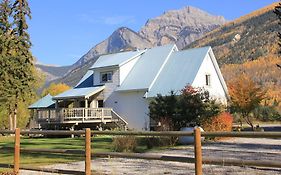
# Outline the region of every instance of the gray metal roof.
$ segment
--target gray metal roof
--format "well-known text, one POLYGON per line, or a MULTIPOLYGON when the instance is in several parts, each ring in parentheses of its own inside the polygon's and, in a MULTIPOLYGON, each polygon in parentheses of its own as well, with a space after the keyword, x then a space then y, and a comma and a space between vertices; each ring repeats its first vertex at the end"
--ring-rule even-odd
POLYGON ((80 88, 77 88, 71 89, 60 94, 53 97, 53 100, 61 100, 66 99, 83 98, 87 98, 101 91, 106 87, 104 86, 98 86, 94 87, 80 88))
POLYGON ((148 89, 155 78, 156 76, 159 72, 162 66, 167 59, 169 55, 176 46, 174 45, 164 45, 166 46, 161 46, 152 48, 147 50, 136 63, 132 69, 123 82, 117 90, 117 91, 138 90, 148 89))
POLYGON ((168 95, 171 91, 172 90, 176 93, 180 91, 182 89, 188 84, 192 84, 193 81, 204 59, 208 53, 210 47, 204 47, 202 48, 198 48, 181 51, 173 52, 169 58, 168 62, 165 65, 162 70, 158 77, 147 93, 147 97, 155 97, 157 94, 168 95))
POLYGON ((93 65, 90 69, 100 68, 103 67, 115 66, 119 66, 136 57, 146 51, 144 50, 140 51, 138 50, 136 51, 121 52, 119 53, 111 54, 100 56, 96 62, 93 65))
POLYGON ((28 107, 30 109, 44 108, 48 108, 52 107, 55 103, 52 99, 52 96, 49 94, 44 97, 40 99, 28 107))

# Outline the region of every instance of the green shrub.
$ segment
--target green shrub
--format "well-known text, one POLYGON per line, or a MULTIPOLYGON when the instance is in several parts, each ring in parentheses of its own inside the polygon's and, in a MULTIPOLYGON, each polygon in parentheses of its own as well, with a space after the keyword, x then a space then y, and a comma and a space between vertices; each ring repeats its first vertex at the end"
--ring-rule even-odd
POLYGON ((163 96, 160 94, 150 102, 149 109, 149 116, 157 123, 161 124, 162 129, 166 131, 167 130, 179 130, 183 127, 186 127, 190 122, 194 122, 199 124, 201 119, 207 117, 214 116, 220 113, 223 107, 220 103, 218 103, 210 97, 209 92, 203 89, 197 88, 188 85, 182 89, 180 94, 176 95, 172 90, 170 95, 163 96))
POLYGON ((117 152, 135 152, 137 147, 137 140, 135 136, 118 136, 114 138, 113 139, 113 150, 117 152))
POLYGON ((261 106, 257 108, 253 111, 253 115, 255 116, 255 118, 261 121, 281 121, 281 114, 276 110, 275 110, 274 106, 261 106))

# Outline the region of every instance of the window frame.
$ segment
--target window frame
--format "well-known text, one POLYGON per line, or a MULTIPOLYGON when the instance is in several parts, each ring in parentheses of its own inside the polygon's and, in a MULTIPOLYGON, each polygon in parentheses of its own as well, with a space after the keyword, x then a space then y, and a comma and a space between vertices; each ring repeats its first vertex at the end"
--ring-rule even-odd
POLYGON ((205 85, 207 86, 211 86, 211 75, 209 74, 205 74, 205 85))
POLYGON ((113 81, 112 79, 113 77, 113 71, 107 71, 103 72, 100 72, 100 83, 109 83, 113 81), (108 80, 104 81, 103 80, 103 75, 106 75, 106 79, 108 80), (107 75, 111 74, 110 79, 109 81, 109 76, 107 75))

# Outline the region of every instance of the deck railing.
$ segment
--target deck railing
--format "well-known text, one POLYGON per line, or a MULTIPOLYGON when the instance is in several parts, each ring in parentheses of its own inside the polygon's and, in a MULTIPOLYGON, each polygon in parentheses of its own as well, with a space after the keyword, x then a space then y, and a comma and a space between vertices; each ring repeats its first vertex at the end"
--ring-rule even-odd
POLYGON ((39 123, 42 122, 48 123, 57 122, 63 123, 66 122, 72 122, 70 121, 77 122, 84 122, 95 121, 106 122, 110 122, 112 118, 112 109, 110 108, 60 108, 56 109, 43 109, 37 110, 37 119, 39 123))

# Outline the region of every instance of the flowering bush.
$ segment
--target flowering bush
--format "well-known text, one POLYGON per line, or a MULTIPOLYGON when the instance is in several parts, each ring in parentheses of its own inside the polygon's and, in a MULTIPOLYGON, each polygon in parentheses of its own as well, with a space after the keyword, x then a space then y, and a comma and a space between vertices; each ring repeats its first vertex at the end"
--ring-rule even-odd
POLYGON ((230 113, 226 112, 224 112, 216 116, 212 117, 210 117, 207 121, 206 119, 204 123, 203 121, 203 127, 205 131, 230 131, 232 130, 233 118, 230 113))

